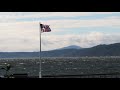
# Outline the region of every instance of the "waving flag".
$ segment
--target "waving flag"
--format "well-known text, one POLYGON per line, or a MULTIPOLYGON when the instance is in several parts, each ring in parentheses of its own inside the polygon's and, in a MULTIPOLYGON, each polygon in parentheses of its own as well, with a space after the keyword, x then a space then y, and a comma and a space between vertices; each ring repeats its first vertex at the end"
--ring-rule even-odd
POLYGON ((42 78, 41 69, 41 33, 44 32, 51 32, 51 30, 49 26, 50 25, 45 25, 40 23, 40 31, 39 29, 40 33, 40 56, 39 54, 40 60, 40 69, 39 74, 39 78, 42 78))
POLYGON ((49 26, 49 25, 40 24, 41 30, 41 32, 51 32, 51 30, 49 26))

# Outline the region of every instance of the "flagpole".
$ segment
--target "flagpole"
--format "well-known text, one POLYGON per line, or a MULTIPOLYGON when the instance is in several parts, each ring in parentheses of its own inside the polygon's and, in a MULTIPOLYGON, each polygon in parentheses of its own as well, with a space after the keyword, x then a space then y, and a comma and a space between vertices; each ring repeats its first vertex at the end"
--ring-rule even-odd
POLYGON ((40 68, 39 74, 39 78, 42 78, 41 65, 41 23, 39 23, 40 27, 39 31, 40 35, 40 49, 39 56, 40 68))

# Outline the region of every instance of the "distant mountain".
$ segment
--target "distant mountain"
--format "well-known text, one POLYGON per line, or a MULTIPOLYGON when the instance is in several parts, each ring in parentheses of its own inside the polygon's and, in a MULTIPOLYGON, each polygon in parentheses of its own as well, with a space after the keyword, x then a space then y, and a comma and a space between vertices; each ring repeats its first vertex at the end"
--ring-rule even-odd
MULTIPOLYGON (((77 45, 71 45, 71 46, 63 47, 63 48, 60 48, 60 49, 83 49, 80 46, 77 46, 77 45)), ((59 49, 58 49, 59 50, 59 49)))
MULTIPOLYGON (((103 44, 104 45, 98 45, 91 48, 81 48, 78 46, 73 46, 75 45, 70 46, 55 50, 47 51, 42 51, 41 56, 44 57, 74 57, 89 56, 120 56, 120 43, 114 43, 116 44, 111 44, 107 45, 103 44)), ((39 57, 39 52, 0 52, 0 58, 22 58, 39 57)))
POLYGON ((114 43, 116 44, 111 44, 107 45, 103 44, 104 45, 98 45, 91 48, 81 49, 83 50, 77 50, 77 51, 73 53, 69 53, 68 55, 65 56, 71 56, 75 57, 78 56, 76 57, 81 56, 120 56, 120 43, 114 43))

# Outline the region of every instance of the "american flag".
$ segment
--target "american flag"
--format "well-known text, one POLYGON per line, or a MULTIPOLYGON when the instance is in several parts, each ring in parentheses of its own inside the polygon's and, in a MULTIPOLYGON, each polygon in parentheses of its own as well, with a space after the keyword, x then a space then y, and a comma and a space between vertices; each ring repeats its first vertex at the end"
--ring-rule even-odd
POLYGON ((41 30, 41 32, 51 32, 51 30, 49 26, 49 25, 40 24, 41 30))

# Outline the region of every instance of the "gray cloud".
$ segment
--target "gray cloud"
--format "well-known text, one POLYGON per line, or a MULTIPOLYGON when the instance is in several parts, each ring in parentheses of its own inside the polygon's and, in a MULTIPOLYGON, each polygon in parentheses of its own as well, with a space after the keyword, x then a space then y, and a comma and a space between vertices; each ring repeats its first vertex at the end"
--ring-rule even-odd
MULTIPOLYGON (((48 36, 42 35, 42 48, 43 52, 45 50, 51 50, 55 49, 60 48, 71 45, 77 45, 82 47, 85 48, 91 47, 99 44, 107 44, 116 43, 120 42, 120 33, 111 34, 96 32, 92 32, 88 33, 80 35, 76 34, 78 35, 73 34, 61 35, 48 35, 50 34, 46 35, 48 36)), ((10 35, 9 38, 0 38, 0 51, 39 51, 39 37, 32 38, 28 37, 24 38, 23 36, 23 38, 17 37, 16 38, 12 37, 10 39, 10 35)))
MULTIPOLYGON (((69 17, 92 15, 94 14, 92 13, 74 13, 70 14, 70 12, 65 14, 64 12, 62 13, 35 13, 31 12, 27 13, 19 12, 21 13, 15 13, 9 12, 11 13, 6 12, 8 13, 0 13, 0 51, 38 51, 39 49, 39 23, 38 21, 34 21, 30 22, 29 21, 17 22, 16 19, 19 18, 25 18, 27 17, 32 18, 37 17, 35 18, 44 17, 53 17, 55 16, 66 17, 69 15, 70 15, 69 17)), ((100 44, 108 44, 113 43, 120 42, 119 37, 120 39, 120 33, 116 33, 108 34, 109 32, 105 34, 105 33, 96 32, 93 32, 84 34, 80 35, 76 34, 71 34, 69 33, 64 35, 57 35, 50 33, 43 33, 42 36, 42 50, 50 50, 59 48, 71 45, 77 45, 83 47, 83 48, 90 47, 100 44)), ((41 23, 50 24, 51 28, 52 28, 52 32, 58 33, 59 34, 59 32, 64 32, 64 29, 62 28, 71 28, 90 27, 100 27, 104 26, 115 27, 119 28, 120 24, 120 18, 118 17, 110 17, 102 19, 86 20, 71 20, 67 19, 61 20, 50 20, 44 21, 41 23)), ((111 14, 111 11, 110 13, 106 13, 102 12, 104 13, 95 13, 98 14, 111 14)))

